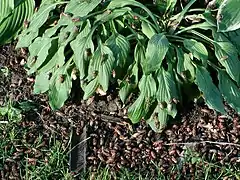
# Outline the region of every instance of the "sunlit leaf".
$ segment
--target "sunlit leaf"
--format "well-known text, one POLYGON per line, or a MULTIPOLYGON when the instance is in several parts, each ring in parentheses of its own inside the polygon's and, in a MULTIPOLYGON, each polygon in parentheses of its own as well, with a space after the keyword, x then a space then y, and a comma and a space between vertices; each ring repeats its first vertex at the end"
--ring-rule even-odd
POLYGON ((239 29, 240 27, 240 13, 239 8, 240 0, 224 0, 221 4, 218 11, 217 18, 217 23, 218 31, 223 32, 233 31, 239 29))

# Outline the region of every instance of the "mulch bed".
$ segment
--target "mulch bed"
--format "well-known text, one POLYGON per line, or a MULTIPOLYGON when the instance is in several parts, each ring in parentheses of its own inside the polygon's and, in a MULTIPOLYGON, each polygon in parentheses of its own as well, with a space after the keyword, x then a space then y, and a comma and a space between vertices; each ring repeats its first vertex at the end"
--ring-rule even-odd
MULTIPOLYGON (((36 110, 32 110, 24 113, 23 119, 18 125, 20 129, 23 128, 28 129, 27 134, 23 138, 27 145, 34 144, 39 134, 43 134, 43 145, 34 150, 27 148, 23 145, 15 149, 10 160, 4 162, 0 161, 0 179, 12 177, 19 178, 21 164, 18 163, 20 159, 27 156, 32 160, 40 158, 46 159, 47 157, 43 150, 52 146, 48 139, 53 133, 62 142, 62 146, 70 149, 68 143, 70 136, 70 132, 87 143, 87 149, 81 149, 81 153, 86 154, 86 165, 82 162, 83 167, 96 171, 99 165, 103 167, 107 165, 112 171, 117 171, 123 167, 140 172, 145 173, 156 174, 156 164, 164 174, 169 175, 170 172, 173 180, 178 175, 171 171, 172 164, 177 164, 181 170, 183 179, 194 177, 194 173, 201 170, 201 165, 204 166, 204 163, 197 165, 184 161, 184 156, 189 148, 197 152, 199 157, 203 157, 208 162, 216 163, 220 166, 225 164, 240 165, 240 142, 239 144, 240 130, 239 117, 231 108, 226 105, 228 116, 216 114, 204 105, 191 104, 182 114, 179 121, 174 121, 160 134, 155 133, 143 122, 136 125, 132 125, 127 118, 127 112, 116 95, 111 93, 103 97, 97 96, 87 101, 83 101, 69 100, 61 110, 54 112, 50 111, 49 108, 46 95, 32 95, 34 77, 28 77, 21 63, 26 58, 25 54, 15 50, 13 45, 9 45, 0 48, 0 68, 5 66, 9 68, 10 72, 10 76, 6 77, 0 74, 0 105, 6 104, 6 99, 10 99, 14 102, 30 101, 36 104, 36 110), (22 153, 16 157, 17 151, 22 153)), ((71 154, 71 159, 79 158, 79 151, 78 155, 71 154)), ((0 132, 0 138, 4 138, 4 132, 0 132)), ((15 144, 23 144, 21 139, 15 144)), ((218 167, 213 171, 218 172, 218 167)), ((84 157, 81 161, 85 161, 84 157)))

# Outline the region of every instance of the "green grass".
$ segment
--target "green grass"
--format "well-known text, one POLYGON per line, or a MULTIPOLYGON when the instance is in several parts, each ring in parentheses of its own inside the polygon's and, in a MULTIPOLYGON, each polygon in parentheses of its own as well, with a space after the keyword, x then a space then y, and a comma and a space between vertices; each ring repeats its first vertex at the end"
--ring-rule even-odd
POLYGON ((18 161, 20 165, 19 175, 20 179, 30 180, 35 179, 43 180, 56 179, 64 179, 69 180, 73 179, 73 178, 68 167, 68 156, 62 142, 56 139, 55 134, 51 135, 48 141, 48 144, 44 146, 40 146, 43 144, 43 135, 40 131, 34 142, 30 143, 26 141, 26 137, 30 127, 21 127, 21 117, 20 110, 13 107, 11 103, 8 103, 5 107, 1 107, 0 111, 4 109, 4 113, 0 113, 0 127, 0 171, 3 170, 4 166, 8 160, 13 158, 18 149, 24 149, 22 153, 21 157, 18 161), (42 155, 36 158, 31 154, 39 150, 42 155), (28 149, 34 151, 30 153, 30 158, 27 153, 23 152, 28 149))

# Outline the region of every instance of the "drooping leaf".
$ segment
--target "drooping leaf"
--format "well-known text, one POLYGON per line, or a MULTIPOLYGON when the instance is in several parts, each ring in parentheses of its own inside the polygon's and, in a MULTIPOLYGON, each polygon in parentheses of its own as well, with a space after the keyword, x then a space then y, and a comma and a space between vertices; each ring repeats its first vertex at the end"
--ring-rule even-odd
POLYGON ((70 24, 74 24, 71 19, 67 16, 62 15, 58 21, 56 25, 48 29, 47 28, 43 35, 45 37, 50 37, 54 36, 59 29, 64 26, 66 26, 70 24))
POLYGON ((151 38, 155 33, 156 35, 156 32, 152 26, 146 22, 144 21, 143 20, 141 24, 142 30, 142 31, 150 40, 151 38))
POLYGON ((92 96, 96 91, 96 90, 98 87, 99 86, 98 77, 96 77, 96 78, 89 82, 88 84, 84 89, 84 95, 83 99, 86 100, 92 96))
POLYGON ((231 107, 235 109, 239 114, 240 112, 240 90, 239 88, 232 80, 227 74, 226 72, 220 70, 219 72, 218 70, 219 87, 221 93, 223 94, 224 98, 231 107))
POLYGON ((201 42, 197 42, 196 40, 192 39, 185 39, 183 43, 185 48, 191 53, 193 54, 193 56, 199 60, 201 60, 204 66, 207 64, 208 56, 208 52, 206 48, 201 42))
POLYGON ((115 60, 113 53, 107 46, 103 45, 102 45, 101 49, 102 53, 101 63, 99 69, 99 83, 102 87, 105 92, 107 91, 109 86, 109 82, 113 69, 113 67, 115 60))
POLYGON ((102 56, 103 54, 100 46, 98 46, 98 47, 94 53, 91 59, 90 60, 88 70, 88 78, 87 76, 88 81, 90 81, 96 77, 99 73, 99 71, 101 63, 103 56, 102 56))
POLYGON ((155 132, 160 133, 162 132, 167 125, 168 117, 169 119, 168 114, 166 110, 160 108, 158 104, 154 111, 151 117, 146 121, 155 132))
POLYGON ((148 112, 149 108, 151 105, 155 97, 156 91, 156 83, 151 73, 148 75, 143 75, 139 83, 140 94, 137 100, 133 103, 131 107, 129 107, 129 111, 128 112, 130 120, 134 123, 136 123, 140 121, 148 112))
POLYGON ((35 79, 34 88, 34 94, 38 94, 45 93, 47 90, 48 92, 49 86, 49 74, 45 73, 41 73, 37 75, 35 79))
POLYGON ((177 92, 174 78, 170 72, 166 71, 162 68, 160 68, 157 74, 158 85, 156 97, 159 103, 160 102, 164 102, 164 101, 168 103, 169 102, 170 102, 172 98, 177 98, 177 92))
POLYGON ((1 0, 0 3, 0 45, 4 44, 8 42, 14 38, 19 30, 23 27, 24 23, 30 19, 33 13, 34 8, 35 4, 34 0, 20 0, 17 2, 12 1, 14 0, 1 0))
POLYGON ((239 44, 240 40, 240 29, 237 29, 239 30, 229 32, 228 35, 229 39, 234 46, 235 46, 238 51, 239 56, 240 54, 240 42, 239 44))
POLYGON ((197 65, 196 74, 196 81, 195 81, 199 88, 199 89, 202 93, 207 105, 211 108, 216 110, 224 114, 226 114, 225 113, 222 96, 216 86, 213 84, 212 79, 209 73, 204 67, 198 66, 197 65))
POLYGON ((134 85, 129 83, 130 82, 124 81, 122 81, 119 86, 120 88, 119 92, 119 96, 122 102, 125 103, 127 98, 131 92, 134 87, 134 85))
POLYGON ((123 68, 124 69, 127 62, 127 59, 129 55, 130 49, 130 44, 128 40, 123 36, 121 34, 115 33, 109 37, 105 43, 111 50, 113 53, 116 60, 115 67, 117 67, 117 69, 115 70, 121 69, 121 72, 123 68))
POLYGON ((145 74, 147 74, 156 70, 159 69, 165 56, 167 52, 169 47, 169 43, 168 40, 164 34, 156 34, 149 40, 148 45, 146 51, 146 59, 142 60, 141 63, 145 74))
POLYGON ((52 76, 50 80, 49 93, 48 92, 49 98, 49 103, 52 109, 55 110, 61 108, 64 104, 64 103, 68 98, 71 91, 72 86, 72 82, 71 77, 67 71, 70 66, 70 62, 72 61, 69 61, 68 63, 58 69, 52 76))
POLYGON ((183 52, 183 50, 179 48, 176 48, 178 61, 177 64, 177 73, 180 75, 185 79, 186 78, 190 80, 191 81, 193 81, 195 78, 195 68, 192 63, 192 60, 189 54, 183 52), (188 76, 188 71, 189 73, 190 76, 188 76), (182 76, 186 76, 187 77, 184 77, 182 76))
POLYGON ((239 86, 240 82, 240 70, 239 72, 240 66, 240 62, 238 58, 238 53, 235 47, 229 42, 217 42, 214 44, 215 50, 215 54, 218 60, 221 64, 221 65, 225 67, 227 72, 230 76, 232 79, 236 81, 239 86))
POLYGON ((236 30, 240 28, 240 12, 238 8, 240 3, 240 0, 224 0, 221 4, 218 11, 217 18, 217 23, 218 31, 221 32, 225 32, 232 31, 236 30))
POLYGON ((32 74, 33 73, 43 64, 46 59, 48 55, 48 52, 51 46, 52 39, 50 38, 45 38, 37 37, 34 42, 31 44, 29 48, 30 54, 29 58, 27 63, 30 68, 28 72, 28 74, 32 74))
POLYGON ((160 69, 159 69, 156 76, 157 76, 158 85, 156 95, 157 101, 161 104, 166 104, 166 107, 162 108, 166 110, 167 114, 171 115, 171 116, 175 117, 177 112, 175 103, 174 105, 172 101, 174 99, 178 99, 178 94, 176 85, 174 77, 171 69, 168 69, 168 71, 166 71, 162 68, 160 69))
POLYGON ((141 93, 135 102, 129 107, 128 112, 129 119, 130 119, 132 123, 137 123, 145 116, 146 112, 147 105, 146 102, 145 98, 143 93, 141 93))
POLYGON ((90 32, 91 30, 91 25, 89 21, 88 22, 86 26, 78 35, 75 40, 70 43, 72 49, 74 53, 74 60, 77 67, 79 71, 80 75, 80 79, 83 79, 86 75, 86 70, 87 72, 86 66, 88 55, 89 54, 93 53, 94 49, 94 45, 92 40, 92 36, 90 32))
POLYGON ((19 40, 17 44, 16 48, 27 47, 32 43, 33 39, 37 37, 38 35, 39 30, 44 24, 47 20, 51 11, 55 9, 58 4, 63 4, 67 2, 57 2, 59 3, 47 4, 43 4, 35 14, 33 15, 29 24, 29 27, 23 31, 19 37, 19 40))
POLYGON ((152 75, 153 74, 148 74, 150 75, 143 75, 141 79, 140 78, 139 87, 140 92, 144 94, 144 96, 148 98, 152 98, 155 97, 157 87, 156 89, 156 83, 152 75))
MULTIPOLYGON (((147 12, 149 16, 150 16, 153 21, 155 25, 157 25, 157 21, 155 17, 151 11, 145 6, 139 2, 138 2, 134 0, 112 0, 109 4, 107 8, 107 9, 111 10, 116 8, 117 9, 119 8, 120 9, 124 7, 125 6, 133 6, 138 7, 142 9, 146 12, 147 12)), ((159 30, 159 28, 160 27, 156 26, 156 29, 159 30)))
POLYGON ((66 7, 65 10, 66 13, 70 13, 73 14, 74 17, 83 17, 87 15, 96 8, 101 1, 102 0, 85 0, 81 1, 77 0, 71 0, 66 7))

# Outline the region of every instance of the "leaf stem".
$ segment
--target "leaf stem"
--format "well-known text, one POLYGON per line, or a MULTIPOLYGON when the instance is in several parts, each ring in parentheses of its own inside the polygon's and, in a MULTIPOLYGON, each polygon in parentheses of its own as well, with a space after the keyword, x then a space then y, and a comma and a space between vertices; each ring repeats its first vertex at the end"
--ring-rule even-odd
POLYGON ((201 33, 198 32, 194 30, 191 30, 190 32, 204 39, 212 44, 216 43, 215 42, 215 41, 209 38, 201 33))

